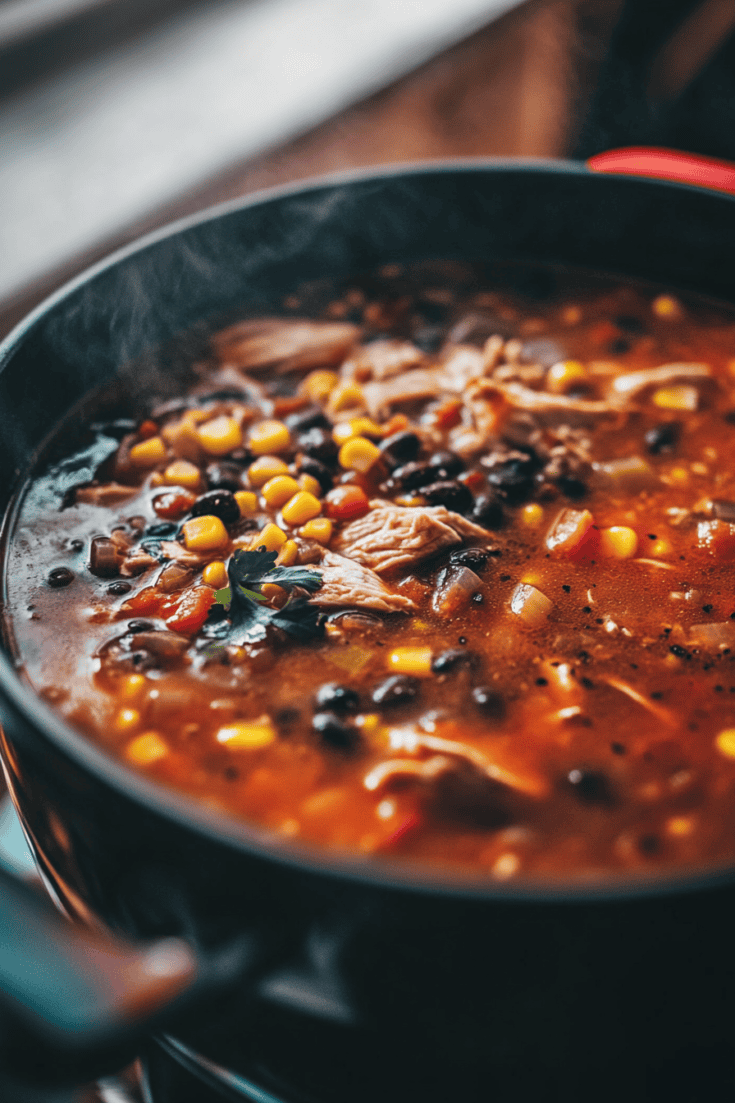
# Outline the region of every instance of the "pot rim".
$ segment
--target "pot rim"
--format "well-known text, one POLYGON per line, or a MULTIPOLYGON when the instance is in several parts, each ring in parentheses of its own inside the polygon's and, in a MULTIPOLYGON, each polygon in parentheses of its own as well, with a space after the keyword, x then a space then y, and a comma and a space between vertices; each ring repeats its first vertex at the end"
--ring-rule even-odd
MULTIPOLYGON (((510 902, 583 904, 594 901, 618 901, 709 889, 731 883, 735 877, 735 861, 688 865, 656 872, 580 875, 574 877, 528 876, 518 881, 499 881, 463 870, 344 852, 283 839, 258 825, 206 807, 203 803, 152 781, 107 754, 60 717, 20 677, 7 652, 0 649, 0 691, 35 731, 84 771, 133 802, 143 804, 148 811, 233 850, 307 873, 390 890, 510 902)), ((0 342, 0 373, 36 324, 66 298, 114 266, 180 233, 240 211, 301 194, 339 186, 396 178, 455 173, 499 174, 521 171, 539 175, 586 177, 596 181, 614 180, 622 187, 670 188, 701 194, 704 189, 695 185, 616 173, 597 174, 581 162, 559 159, 480 157, 381 165, 341 171, 259 191, 217 204, 159 228, 118 249, 68 281, 39 304, 0 342)), ((15 510, 9 509, 2 520, 0 545, 7 539, 15 510)), ((710 191, 713 202, 735 203, 735 196, 710 191)))

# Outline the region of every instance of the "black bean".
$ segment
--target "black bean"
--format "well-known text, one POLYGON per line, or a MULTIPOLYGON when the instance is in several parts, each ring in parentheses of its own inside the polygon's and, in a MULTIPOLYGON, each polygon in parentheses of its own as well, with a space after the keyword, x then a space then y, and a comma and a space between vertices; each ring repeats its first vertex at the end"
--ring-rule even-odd
POLYGON ((327 493, 333 487, 333 477, 328 467, 319 460, 305 455, 298 464, 298 469, 300 473, 308 474, 317 479, 323 493, 327 493))
POLYGON ((320 736, 321 740, 332 747, 345 750, 353 748, 359 741, 359 734, 353 725, 338 716, 333 712, 326 711, 315 714, 312 721, 312 728, 320 736))
POLYGON ((534 488, 534 475, 538 465, 534 457, 529 456, 525 458, 514 458, 499 462, 490 467, 487 472, 488 482, 498 490, 499 494, 512 504, 518 504, 530 497, 534 488))
POLYGON ((645 437, 645 442, 648 452, 655 455, 665 452, 671 451, 677 446, 681 431, 681 424, 677 422, 668 422, 656 426, 646 432, 645 437))
POLYGON ((455 550, 450 553, 449 558, 450 563, 468 567, 476 573, 483 571, 486 568, 488 559, 496 549, 487 549, 476 547, 469 547, 455 550))
POLYGON ((111 594, 115 596, 120 596, 130 592, 132 588, 131 584, 123 580, 119 580, 110 584, 107 588, 107 593, 111 594))
POLYGON ((331 424, 321 408, 316 405, 310 405, 289 415, 284 421, 291 432, 296 434, 303 433, 314 428, 320 428, 331 431, 331 424))
POLYGON ((84 549, 84 541, 78 538, 72 538, 68 543, 69 550, 76 552, 80 551, 84 549))
POLYGON ((393 479, 405 490, 413 490, 429 484, 435 479, 435 473, 426 462, 411 461, 406 463, 394 470, 393 479))
POLYGON ((328 709, 336 713, 340 713, 357 711, 360 707, 360 698, 356 691, 350 687, 335 683, 326 683, 321 686, 316 695, 316 703, 322 709, 328 709))
POLYGON ((190 513, 193 517, 211 515, 218 517, 226 525, 240 520, 240 510, 233 493, 225 489, 215 489, 200 496, 191 508, 190 513))
POLYGON ((502 525, 503 517, 503 510, 501 502, 497 493, 492 491, 488 491, 477 496, 471 518, 479 524, 488 529, 496 530, 502 525))
POLYGON ((436 452, 430 456, 428 461, 429 465, 436 469, 437 476, 441 478, 451 478, 458 474, 463 470, 465 466, 464 462, 457 454, 447 450, 444 450, 436 452))
POLYGON ((49 573, 47 577, 48 584, 53 588, 61 588, 69 585, 75 578, 74 572, 67 567, 63 566, 52 569, 49 573))
POLYGON ((242 489, 243 485, 242 479, 243 469, 235 463, 227 462, 215 462, 208 465, 205 471, 208 486, 210 490, 226 490, 234 492, 242 489))
POLYGON ((178 524, 175 522, 162 522, 151 524, 145 527, 144 536, 159 539, 174 539, 178 531, 178 524))
POLYGON ((494 720, 498 720, 502 719, 505 713, 505 704, 503 698, 498 692, 491 688, 486 686, 477 686, 472 691, 472 698, 477 708, 481 711, 484 716, 494 720))
POLYGON ((336 459, 339 449, 330 431, 320 427, 315 427, 297 435, 296 445, 301 451, 325 464, 331 463, 336 459))
POLYGON ((556 484, 564 495, 572 500, 578 500, 586 496, 588 492, 587 486, 583 481, 573 477, 563 476, 557 479, 556 484))
POLYGON ((421 449, 421 440, 415 432, 403 431, 386 438, 380 446, 384 456, 391 469, 416 460, 421 449))
POLYGON ((441 505, 455 512, 462 514, 471 512, 474 506, 474 499, 469 489, 464 485, 454 480, 445 480, 436 482, 422 488, 422 493, 430 505, 441 505))
POLYGON ((395 675, 386 679, 375 688, 372 694, 373 703, 382 707, 395 707, 409 704, 418 697, 420 690, 420 683, 418 679, 405 675, 395 675))
POLYGON ((613 803, 613 796, 609 781, 605 775, 599 772, 578 768, 574 768, 567 776, 567 782, 572 786, 574 794, 584 803, 607 804, 613 803))
POLYGON ((479 657, 476 653, 463 649, 456 648, 444 651, 434 657, 431 666, 432 671, 437 674, 444 674, 449 673, 460 667, 475 668, 479 663, 479 657))

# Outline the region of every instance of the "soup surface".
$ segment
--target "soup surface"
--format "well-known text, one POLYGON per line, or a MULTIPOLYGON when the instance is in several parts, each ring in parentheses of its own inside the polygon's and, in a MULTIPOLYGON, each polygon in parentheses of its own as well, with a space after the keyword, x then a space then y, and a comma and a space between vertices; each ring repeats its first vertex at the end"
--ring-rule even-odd
POLYGON ((218 331, 191 365, 189 386, 174 400, 152 396, 143 419, 113 418, 88 429, 27 485, 5 561, 8 621, 25 676, 67 719, 103 748, 159 782, 285 836, 357 852, 402 856, 475 870, 501 880, 531 873, 578 875, 735 857, 735 319, 727 310, 589 276, 508 269, 494 276, 446 265, 405 272, 394 269, 330 292, 315 287, 285 301, 282 316, 245 320, 218 331))

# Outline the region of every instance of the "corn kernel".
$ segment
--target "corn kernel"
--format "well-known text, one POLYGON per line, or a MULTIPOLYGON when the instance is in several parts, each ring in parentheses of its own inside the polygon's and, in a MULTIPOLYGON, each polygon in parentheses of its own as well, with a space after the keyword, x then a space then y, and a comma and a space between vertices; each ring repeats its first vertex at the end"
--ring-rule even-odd
POLYGON ((245 516, 256 511, 258 504, 257 495, 251 491, 237 491, 234 496, 239 508, 241 516, 245 516))
POLYGON ((369 471, 380 457, 380 449, 373 443, 363 436, 357 436, 348 440, 341 448, 339 454, 339 462, 342 467, 362 473, 369 471))
POLYGON ((630 558, 635 555, 638 547, 638 537, 634 530, 626 526, 613 526, 600 531, 600 550, 602 555, 622 559, 630 558))
POLYGON ((299 485, 295 479, 288 475, 278 475, 268 481, 262 488, 261 494, 270 508, 277 509, 283 505, 299 491, 299 485))
POLYGON ((217 742, 233 750, 256 750, 267 746, 276 740, 276 732, 269 718, 264 715, 257 720, 251 721, 236 721, 219 729, 216 734, 217 742))
POLYGON ((717 736, 715 740, 715 744, 718 750, 725 756, 735 758, 735 729, 723 729, 717 736))
POLYGON ((207 565, 204 569, 202 575, 202 581, 207 585, 215 589, 221 589, 229 585, 229 581, 226 567, 224 561, 216 560, 207 565))
POLYGON ((214 550, 227 544, 229 540, 227 531, 221 519, 213 515, 206 515, 190 519, 183 524, 182 528, 186 549, 203 552, 214 550))
POLYGON ((254 537, 250 546, 252 550, 265 546, 267 551, 277 551, 286 543, 287 539, 286 534, 274 523, 268 523, 259 534, 254 537))
POLYGON ((351 438, 357 436, 369 436, 382 437, 382 429, 371 418, 365 417, 359 417, 336 425, 333 430, 333 438, 338 445, 342 445, 351 438))
POLYGON ((129 733, 139 727, 141 719, 140 713, 136 708, 124 707, 118 711, 114 719, 113 724, 115 731, 121 734, 129 733))
POLYGON ((561 394, 587 379, 587 371, 581 362, 573 360, 566 360, 555 364, 549 368, 546 377, 546 386, 549 391, 556 394, 561 394))
POLYGON ((682 384, 657 389, 652 396, 652 401, 657 407, 670 410, 693 411, 697 409, 699 400, 699 393, 697 388, 693 386, 682 384))
POLYGON ((123 681, 118 694, 119 698, 128 702, 133 702, 139 699, 146 685, 146 678, 140 674, 129 674, 123 681))
POLYGON ((335 372, 326 370, 317 370, 310 373, 303 381, 300 388, 301 392, 314 402, 321 404, 327 401, 328 397, 337 385, 339 378, 335 372))
POLYGON ((284 588, 274 583, 263 583, 260 588, 263 597, 270 600, 280 598, 285 596, 286 592, 284 588))
POLYGON ((264 420, 254 425, 250 430, 249 443, 250 450, 258 455, 281 452, 288 449, 290 445, 290 434, 288 428, 282 421, 274 420, 264 420))
POLYGON ((420 676, 430 674, 433 655, 432 649, 427 646, 406 646, 395 648, 388 656, 388 667, 395 672, 420 676))
POLYGON ((276 566, 292 566, 297 562, 299 554, 299 549, 295 540, 287 540, 281 547, 277 557, 276 566))
POLYGON ((223 415, 206 422, 197 428, 197 435, 202 448, 209 454, 220 456, 232 451, 242 445, 243 438, 241 426, 234 418, 223 415))
POLYGON ((329 407, 332 412, 339 412, 353 408, 364 407, 364 395, 361 387, 356 383, 348 381, 340 384, 332 391, 329 401, 329 407))
POLYGON ((674 467, 668 473, 668 481, 672 484, 682 486, 687 485, 689 481, 689 473, 686 468, 680 467, 674 467))
POLYGON ((315 496, 305 491, 299 491, 283 506, 281 513, 285 522, 290 525, 301 525, 315 517, 321 512, 322 504, 315 496))
POLYGON ((164 480, 167 485, 175 485, 190 489, 196 489, 199 485, 201 481, 201 474, 199 468, 194 464, 186 460, 178 460, 168 465, 164 473, 164 480))
POLYGON ((652 557, 664 557, 671 554, 672 550, 672 544, 666 539, 662 538, 653 542, 650 549, 650 553, 652 557))
POLYGON ((158 435, 147 439, 133 446, 130 450, 130 459, 136 466, 145 467, 153 467, 166 459, 166 447, 163 441, 158 435))
POLYGON ((142 766, 149 765, 165 757, 168 753, 168 746, 156 731, 148 731, 139 735, 128 744, 126 751, 126 757, 135 764, 142 766))
POLYGON ((694 821, 689 817, 678 816, 669 818, 666 822, 666 829, 667 833, 676 837, 682 837, 691 834, 694 828, 694 821))
POLYGON ((299 488, 317 497, 322 496, 322 487, 318 480, 310 474, 305 473, 299 476, 298 483, 299 488))
POLYGON ((675 318, 679 316, 681 312, 681 307, 678 301, 673 297, 666 295, 660 295, 652 302, 652 309, 655 315, 661 318, 675 318))
POLYGON ((269 455, 262 455, 252 463, 248 469, 248 478, 252 486, 261 487, 272 478, 281 475, 287 475, 289 470, 287 463, 277 456, 269 455))
POLYGON ((530 527, 536 527, 542 522, 544 515, 543 508, 537 503, 528 503, 521 511, 521 518, 523 522, 530 527))
POLYGON ((299 529, 299 535, 306 539, 311 539, 325 545, 329 543, 333 530, 333 526, 332 521, 324 517, 318 517, 309 521, 299 529))

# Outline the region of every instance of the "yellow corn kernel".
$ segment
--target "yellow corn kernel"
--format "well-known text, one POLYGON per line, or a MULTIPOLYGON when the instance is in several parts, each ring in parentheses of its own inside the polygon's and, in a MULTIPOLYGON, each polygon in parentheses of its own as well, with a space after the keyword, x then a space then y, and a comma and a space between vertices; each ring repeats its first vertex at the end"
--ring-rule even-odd
POLYGON ((237 491, 234 496, 239 508, 241 516, 245 516, 252 513, 257 509, 258 503, 257 495, 251 491, 237 491))
POLYGON ((281 513, 285 522, 290 525, 301 525, 317 516, 321 512, 322 504, 315 496, 305 491, 299 491, 283 506, 281 513))
POLYGON ((145 689, 146 683, 146 678, 140 674, 130 674, 123 680, 118 693, 119 699, 129 702, 133 702, 139 699, 145 689))
POLYGON ((286 592, 280 585, 273 583, 263 583, 260 588, 263 597, 270 600, 276 598, 284 597, 286 592))
POLYGON ((250 546, 252 550, 265 546, 267 551, 277 551, 287 542, 287 535, 274 523, 268 523, 259 534, 254 537, 250 546))
POLYGON ((686 468, 680 467, 674 467, 668 473, 668 481, 673 485, 683 486, 688 484, 689 480, 689 473, 686 468))
POLYGON ((301 392, 314 402, 319 403, 325 403, 339 381, 339 377, 335 372, 327 370, 317 370, 310 373, 303 381, 300 388, 301 392))
POLYGON ((657 389, 652 396, 652 401, 657 407, 670 410, 693 411, 698 408, 699 394, 697 387, 683 384, 681 385, 674 385, 657 389))
POLYGON ((715 744, 718 750, 725 756, 735 758, 735 729, 723 729, 717 736, 715 740, 715 744))
POLYGON ((202 448, 209 454, 220 456, 232 451, 242 445, 243 439, 242 430, 238 421, 231 417, 222 415, 204 423, 197 428, 197 435, 202 448))
POLYGON ((143 766, 149 765, 165 757, 168 753, 168 746, 157 732, 149 731, 140 734, 127 745, 126 752, 126 757, 136 765, 143 766))
POLYGON ((154 436, 142 441, 135 445, 130 449, 130 459, 136 466, 145 467, 153 467, 166 459, 166 447, 162 439, 158 436, 154 436))
POLYGON ((192 551, 206 552, 219 548, 227 544, 229 540, 227 531, 221 519, 213 515, 206 515, 190 519, 183 524, 182 528, 185 546, 192 551))
POLYGON ((329 543, 333 530, 333 525, 330 519, 322 517, 318 517, 309 521, 299 529, 299 535, 306 539, 311 539, 325 545, 329 543))
POLYGON ((272 478, 281 475, 287 475, 289 470, 287 464, 277 456, 269 455, 262 455, 252 463, 248 469, 248 478, 252 486, 261 487, 272 478))
POLYGON ((227 570, 224 562, 220 560, 215 560, 208 564, 204 569, 202 575, 202 581, 207 585, 215 589, 221 589, 229 585, 227 570))
POLYGON ((262 495, 267 505, 274 509, 280 508, 284 504, 299 491, 299 485, 295 479, 288 475, 279 475, 267 481, 262 488, 262 495))
POLYGON ((662 538, 653 542, 650 549, 650 553, 652 557, 664 557, 671 554, 672 550, 671 542, 664 538, 662 538))
POLYGON ((196 489, 199 485, 201 481, 201 474, 199 468, 194 464, 186 460, 178 460, 168 465, 164 473, 164 480, 167 485, 175 485, 190 489, 196 489))
POLYGON ((292 566, 297 562, 299 553, 298 545, 295 540, 287 540, 281 547, 276 562, 276 566, 292 566))
POLYGON ((136 708, 124 707, 118 711, 114 719, 113 724, 115 731, 121 734, 126 734, 131 732, 140 726, 141 717, 140 713, 136 708))
POLYGON ((600 531, 600 550, 602 555, 622 559, 630 558, 635 555, 638 547, 638 537, 634 530, 626 526, 613 526, 600 531))
POLYGON ((665 826, 668 834, 675 836, 682 837, 691 834, 694 828, 694 822, 691 817, 677 816, 668 819, 665 826))
POLYGON ((288 428, 282 421, 274 420, 264 420, 257 423, 250 429, 249 444, 250 450, 258 455, 281 452, 288 449, 290 445, 290 434, 288 428))
POLYGON ((573 360, 566 360, 555 364, 549 368, 546 377, 546 386, 549 391, 556 394, 562 394, 587 379, 587 371, 581 362, 573 360))
POLYGON ((362 473, 369 471, 380 457, 380 449, 372 442, 363 436, 357 436, 348 440, 341 448, 339 452, 339 462, 342 467, 362 473))
POLYGON ((537 503, 529 503, 522 508, 521 513, 521 518, 523 522, 530 527, 536 527, 542 522, 544 515, 543 508, 537 503))
POLYGON ((388 654, 388 667, 395 672, 419 676, 430 674, 433 655, 432 649, 427 646, 405 646, 396 648, 388 654))
POLYGON ((195 408, 186 411, 182 414, 181 421, 187 425, 195 429, 201 423, 208 420, 210 416, 207 411, 199 408, 195 408))
POLYGON ((276 740, 276 732, 268 716, 265 715, 254 721, 236 721, 219 729, 216 734, 216 741, 232 750, 256 750, 267 746, 276 740))
POLYGON ((332 392, 330 396, 329 403, 330 410, 335 413, 350 409, 354 407, 364 407, 365 403, 362 388, 356 383, 350 381, 346 381, 339 384, 332 392))
POLYGON ((309 474, 305 473, 299 476, 298 483, 299 488, 310 493, 316 497, 320 497, 322 494, 322 490, 321 485, 315 477, 309 474))
POLYGON ((368 417, 358 417, 337 425, 333 431, 333 438, 338 445, 341 445, 351 438, 357 436, 365 436, 378 438, 382 437, 382 431, 379 425, 372 419, 368 417))
POLYGON ((679 316, 681 312, 681 307, 678 301, 671 296, 665 295, 660 295, 652 302, 652 309, 655 315, 661 318, 675 318, 679 316))

